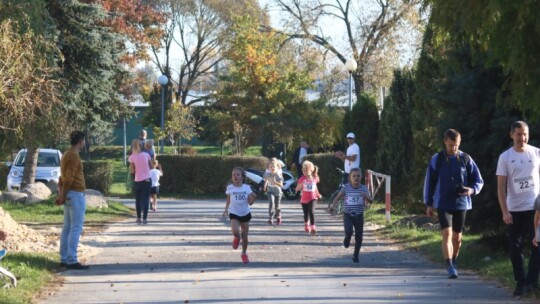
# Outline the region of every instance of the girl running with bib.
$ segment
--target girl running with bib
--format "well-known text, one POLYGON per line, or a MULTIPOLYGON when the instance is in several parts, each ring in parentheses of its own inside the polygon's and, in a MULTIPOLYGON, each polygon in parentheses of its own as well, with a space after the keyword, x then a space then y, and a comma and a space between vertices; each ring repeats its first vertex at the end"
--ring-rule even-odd
POLYGON ((318 167, 309 161, 303 161, 302 166, 303 176, 298 180, 298 184, 295 191, 302 191, 300 202, 302 207, 304 218, 304 230, 308 233, 315 235, 317 231, 315 221, 315 210, 317 203, 317 201, 321 196, 318 191, 317 187, 317 183, 319 183, 318 171, 318 167))
POLYGON ((357 168, 351 168, 349 176, 349 182, 342 187, 332 203, 332 205, 328 211, 331 212, 342 198, 344 199, 344 210, 343 219, 345 235, 343 245, 345 248, 349 248, 354 228, 355 240, 355 244, 353 258, 353 263, 359 263, 359 254, 363 240, 364 218, 364 210, 366 205, 366 201, 370 202, 373 200, 366 186, 361 184, 362 172, 357 168))
POLYGON ((248 242, 249 222, 251 219, 251 214, 249 206, 253 204, 257 195, 251 191, 250 186, 243 183, 245 179, 245 173, 242 167, 235 167, 232 171, 232 184, 228 185, 226 191, 227 198, 223 217, 225 217, 229 214, 231 225, 231 230, 234 237, 232 244, 233 249, 237 249, 241 239, 242 243, 242 251, 241 258, 243 263, 245 264, 249 262, 247 253, 248 242))

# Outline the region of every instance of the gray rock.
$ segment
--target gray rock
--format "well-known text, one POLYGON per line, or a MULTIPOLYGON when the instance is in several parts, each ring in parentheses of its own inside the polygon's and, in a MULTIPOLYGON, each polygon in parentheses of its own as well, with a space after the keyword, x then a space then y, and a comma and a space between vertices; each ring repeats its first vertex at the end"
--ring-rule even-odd
POLYGON ((108 208, 108 205, 103 195, 100 191, 91 189, 87 189, 85 192, 86 203, 87 207, 108 208))
POLYGON ((21 203, 25 203, 28 196, 28 194, 19 192, 4 192, 1 197, 2 199, 2 201, 11 202, 21 203))
POLYGON ((52 194, 57 195, 58 193, 58 182, 54 180, 51 180, 45 185, 51 190, 52 194))
POLYGON ((20 192, 28 194, 28 197, 26 201, 26 204, 34 204, 41 201, 48 199, 51 195, 52 193, 50 189, 43 183, 39 182, 33 184, 29 184, 23 187, 20 192))

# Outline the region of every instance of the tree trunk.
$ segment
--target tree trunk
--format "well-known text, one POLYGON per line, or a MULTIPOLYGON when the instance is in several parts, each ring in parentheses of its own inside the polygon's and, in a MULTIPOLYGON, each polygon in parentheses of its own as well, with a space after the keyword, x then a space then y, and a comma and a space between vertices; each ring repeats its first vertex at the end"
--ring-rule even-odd
POLYGON ((33 184, 35 181, 37 163, 38 155, 39 154, 37 141, 36 141, 32 132, 29 132, 29 134, 26 134, 24 139, 25 145, 27 149, 27 154, 25 160, 24 170, 21 185, 21 189, 28 184, 33 184))

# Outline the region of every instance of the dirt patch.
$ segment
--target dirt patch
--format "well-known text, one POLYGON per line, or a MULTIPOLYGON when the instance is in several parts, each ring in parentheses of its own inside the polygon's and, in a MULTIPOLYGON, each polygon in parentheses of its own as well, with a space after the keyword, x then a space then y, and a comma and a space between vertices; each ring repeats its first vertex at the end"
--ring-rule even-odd
POLYGON ((10 251, 21 252, 47 252, 55 250, 54 238, 45 236, 35 230, 24 225, 20 224, 13 220, 9 213, 8 213, 0 207, 0 229, 7 233, 7 237, 5 241, 0 241, 0 247, 6 248, 10 251))

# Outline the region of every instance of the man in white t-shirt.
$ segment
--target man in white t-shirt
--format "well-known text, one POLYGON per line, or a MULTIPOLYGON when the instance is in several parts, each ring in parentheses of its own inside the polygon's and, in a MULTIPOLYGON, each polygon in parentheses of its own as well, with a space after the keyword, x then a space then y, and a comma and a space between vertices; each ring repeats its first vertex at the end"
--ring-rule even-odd
POLYGON ((360 148, 355 142, 355 136, 352 132, 347 134, 347 139, 349 146, 347 149, 346 154, 340 151, 335 152, 335 156, 344 161, 344 169, 345 173, 343 179, 343 184, 348 183, 348 178, 351 168, 360 168, 360 148))
POLYGON ((538 247, 532 247, 527 273, 525 270, 523 252, 526 243, 530 244, 535 235, 534 224, 534 203, 540 192, 540 149, 527 144, 529 139, 529 127, 524 121, 515 121, 511 127, 510 136, 513 141, 513 146, 501 154, 499 158, 496 172, 498 189, 498 198, 504 222, 508 227, 510 250, 510 258, 512 263, 515 279, 517 283, 513 295, 517 297, 522 296, 537 288, 540 266, 540 252, 538 247))

